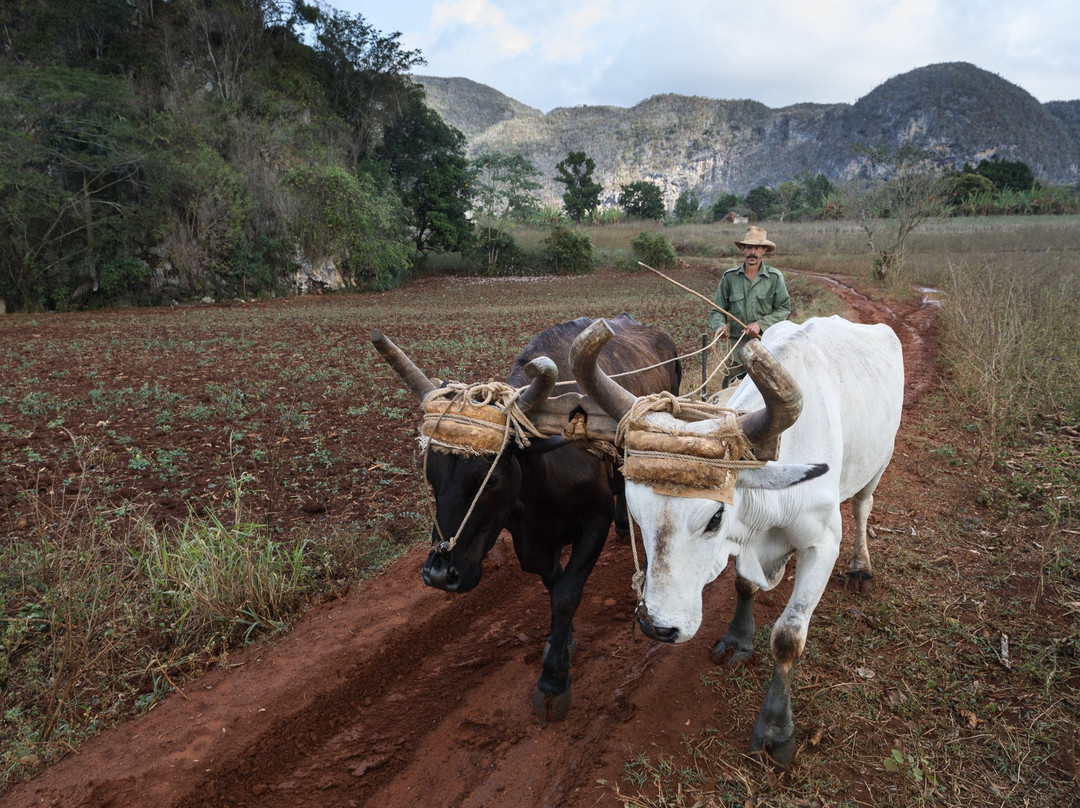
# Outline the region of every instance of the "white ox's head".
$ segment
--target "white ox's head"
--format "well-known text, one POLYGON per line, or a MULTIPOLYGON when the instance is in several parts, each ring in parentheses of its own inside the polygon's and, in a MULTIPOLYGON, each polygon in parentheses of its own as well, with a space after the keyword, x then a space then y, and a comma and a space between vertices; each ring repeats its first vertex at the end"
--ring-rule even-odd
MULTIPOLYGON (((644 593, 648 614, 638 613, 645 634, 672 643, 691 639, 701 624, 701 589, 721 573, 731 555, 744 555, 739 570, 751 580, 770 580, 777 575, 785 558, 770 559, 768 549, 745 553, 745 545, 772 516, 763 512, 776 506, 776 497, 760 496, 761 491, 779 491, 827 472, 826 465, 784 465, 772 462, 762 467, 740 469, 727 489, 710 481, 718 479, 705 463, 699 471, 678 467, 673 485, 663 485, 632 469, 628 458, 626 495, 631 514, 641 527, 648 560, 644 593)), ((759 342, 753 341, 743 347, 740 357, 764 401, 763 408, 738 416, 733 440, 745 448, 764 448, 797 419, 802 407, 802 394, 794 380, 759 342)), ((621 420, 638 400, 598 368, 595 359, 612 334, 603 321, 597 321, 577 337, 571 351, 572 370, 581 387, 612 416, 621 420)), ((693 444, 698 435, 705 442, 724 430, 709 420, 685 422, 664 411, 645 416, 650 423, 693 444)))
POLYGON ((782 490, 825 473, 827 465, 786 465, 771 463, 760 469, 745 469, 738 472, 731 503, 695 497, 673 496, 657 492, 649 483, 626 481, 626 499, 632 515, 640 527, 647 558, 647 565, 643 596, 647 610, 639 610, 638 619, 644 634, 666 642, 683 642, 692 638, 700 626, 702 618, 702 589, 723 571, 730 557, 740 556, 740 572, 752 581, 773 583, 786 558, 782 552, 770 557, 771 542, 747 549, 746 542, 774 515, 767 512, 776 507, 777 497, 761 496, 761 492, 782 490))

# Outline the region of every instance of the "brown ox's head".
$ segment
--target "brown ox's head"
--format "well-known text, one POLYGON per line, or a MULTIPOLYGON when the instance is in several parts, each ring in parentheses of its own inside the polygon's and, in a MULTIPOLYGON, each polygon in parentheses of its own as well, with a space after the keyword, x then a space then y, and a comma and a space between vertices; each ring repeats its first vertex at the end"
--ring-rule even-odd
MULTIPOLYGON (((484 443, 492 434, 473 435, 467 423, 454 432, 448 420, 445 431, 466 444, 466 451, 446 450, 445 445, 426 453, 424 465, 427 479, 435 499, 435 524, 432 529, 432 548, 422 570, 423 581, 430 586, 452 592, 465 592, 476 586, 482 575, 482 561, 504 527, 514 528, 522 516, 524 506, 521 501, 522 474, 518 458, 521 453, 550 451, 562 445, 562 439, 533 439, 526 448, 520 448, 512 440, 499 455, 496 448, 484 443)), ((422 402, 442 386, 427 377, 412 360, 376 328, 370 336, 377 350, 422 402)), ((524 368, 531 384, 516 398, 517 405, 526 415, 543 405, 554 388, 558 375, 556 364, 546 357, 537 357, 524 368)))

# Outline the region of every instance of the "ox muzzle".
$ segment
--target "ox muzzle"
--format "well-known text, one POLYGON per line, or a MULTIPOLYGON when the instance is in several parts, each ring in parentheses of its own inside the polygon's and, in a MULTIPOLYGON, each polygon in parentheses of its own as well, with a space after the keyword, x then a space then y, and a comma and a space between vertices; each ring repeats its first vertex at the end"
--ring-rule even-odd
POLYGON ((442 553, 437 546, 430 551, 421 571, 422 579, 427 586, 449 592, 462 593, 471 590, 479 583, 482 573, 482 566, 468 561, 452 551, 442 553))

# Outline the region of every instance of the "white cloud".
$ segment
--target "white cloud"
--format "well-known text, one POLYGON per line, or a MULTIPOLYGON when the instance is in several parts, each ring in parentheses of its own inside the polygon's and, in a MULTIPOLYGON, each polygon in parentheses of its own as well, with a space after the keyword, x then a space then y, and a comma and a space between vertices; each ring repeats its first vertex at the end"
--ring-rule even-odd
POLYGON ((420 49, 429 63, 423 71, 433 75, 463 76, 489 85, 529 105, 545 110, 584 103, 630 106, 656 93, 696 94, 716 98, 751 98, 775 107, 806 101, 852 103, 892 76, 933 63, 965 60, 1014 82, 1043 100, 1080 98, 1080 4, 1072 0, 890 0, 762 0, 752 5, 705 3, 700 0, 474 0, 401 0, 372 5, 369 0, 328 0, 362 14, 383 31, 403 30, 406 47, 420 49))
POLYGON ((505 57, 512 57, 529 51, 532 47, 532 37, 508 21, 502 11, 487 0, 449 0, 434 3, 432 7, 431 20, 432 33, 437 37, 444 31, 449 31, 456 38, 465 36, 485 48, 505 57), (455 31, 461 26, 467 31, 455 31))

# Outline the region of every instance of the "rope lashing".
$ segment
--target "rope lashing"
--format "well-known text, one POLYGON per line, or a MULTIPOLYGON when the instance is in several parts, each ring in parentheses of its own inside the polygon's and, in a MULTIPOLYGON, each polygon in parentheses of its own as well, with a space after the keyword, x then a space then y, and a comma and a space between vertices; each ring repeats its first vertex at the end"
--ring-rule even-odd
POLYGON ((452 382, 429 393, 424 399, 422 405, 424 414, 420 433, 435 444, 437 450, 470 456, 500 452, 511 434, 519 448, 528 447, 532 438, 545 438, 516 402, 526 388, 516 388, 503 382, 490 381, 483 383, 467 384, 452 382))

